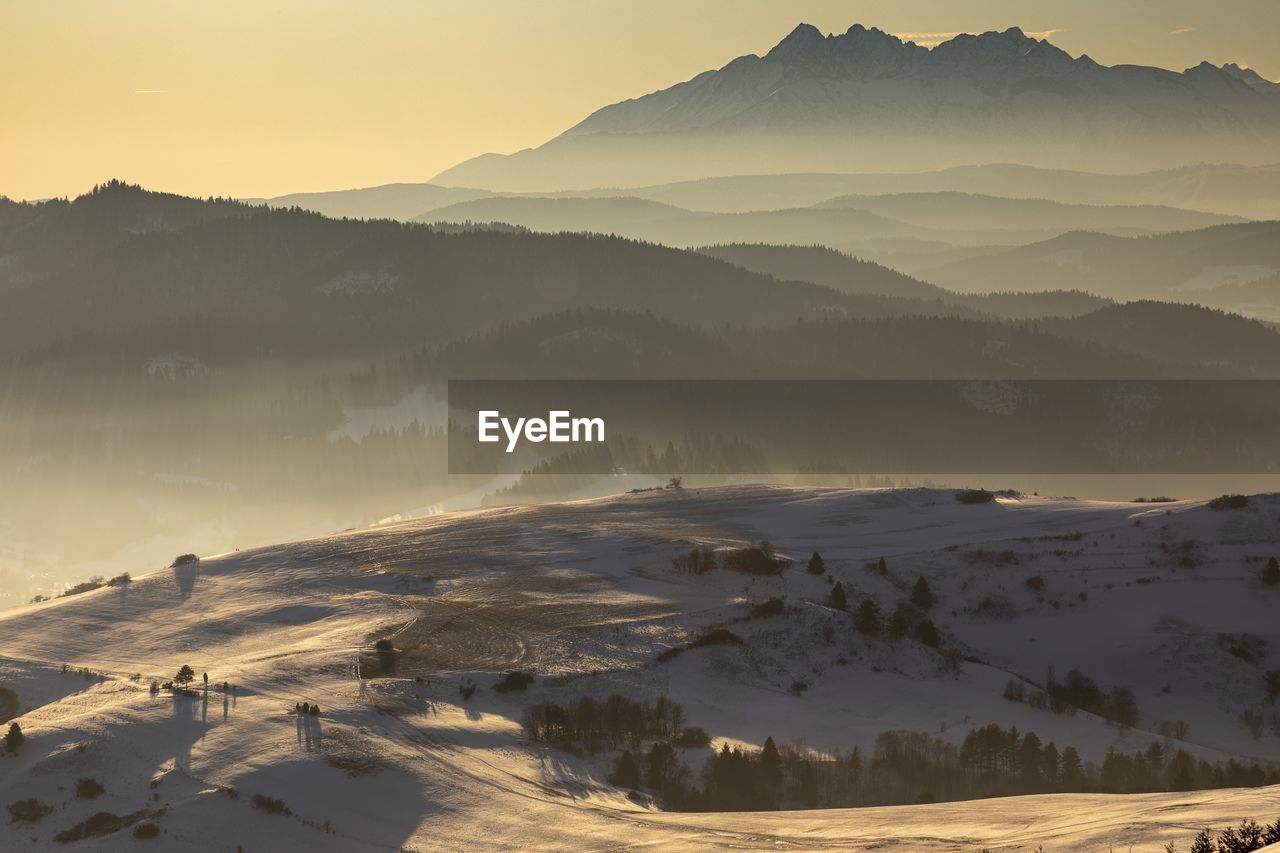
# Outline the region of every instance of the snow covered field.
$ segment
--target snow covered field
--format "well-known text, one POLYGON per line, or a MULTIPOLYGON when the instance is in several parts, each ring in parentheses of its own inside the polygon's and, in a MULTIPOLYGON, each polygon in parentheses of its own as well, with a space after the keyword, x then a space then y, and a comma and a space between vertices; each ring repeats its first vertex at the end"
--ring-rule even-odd
POLYGON ((1280 760, 1280 726, 1265 693, 1263 671, 1280 668, 1280 589, 1258 582, 1267 558, 1280 553, 1280 496, 1253 496, 1245 508, 1214 510, 1203 502, 1107 503, 1029 496, 965 506, 948 490, 832 490, 755 487, 655 491, 558 505, 447 514, 303 542, 217 556, 108 588, 0 614, 0 684, 18 692, 25 741, 17 757, 0 758, 0 806, 31 797, 53 809, 38 822, 0 822, 0 849, 411 850, 521 848, 1012 850, 1162 850, 1168 840, 1186 850, 1197 829, 1280 817, 1280 790, 1270 788, 1134 795, 1059 794, 927 805, 764 813, 669 813, 608 784, 609 756, 577 756, 526 740, 519 723, 525 707, 539 700, 620 693, 638 698, 671 697, 719 743, 803 742, 818 752, 870 747, 879 733, 897 728, 932 733, 958 744, 970 730, 992 723, 1033 731, 1098 761, 1108 748, 1171 744, 1206 759, 1280 760), (1125 731, 1089 713, 1059 714, 1001 697, 1010 680, 1042 684, 1050 667, 1132 689, 1142 716, 1125 731), (924 576, 937 600, 931 612, 950 657, 917 643, 861 635, 827 601, 837 580, 853 604, 870 597, 888 614, 924 576), (778 576, 678 573, 671 560, 697 545, 730 550, 763 539, 796 563, 778 576), (52 837, 102 810, 161 828, 158 840, 135 839, 130 828, 64 845, 52 837), (656 655, 726 625, 746 644, 692 649, 661 663, 656 655), (149 682, 169 679, 185 663, 198 673, 193 696, 150 695, 149 682), (1218 634, 1251 635, 1261 650, 1253 662, 1225 650, 1218 634), (536 677, 525 692, 492 691, 501 673, 516 668, 536 677), (784 615, 749 619, 750 607, 776 596, 787 602, 784 615), (393 642, 395 676, 382 672, 374 641, 393 642), (821 552, 829 577, 804 570, 812 551, 821 552), (290 814, 254 807, 254 795, 278 799, 290 814), (100 781, 104 794, 76 796, 81 778, 100 781), (296 716, 298 702, 319 703, 319 717, 296 716))

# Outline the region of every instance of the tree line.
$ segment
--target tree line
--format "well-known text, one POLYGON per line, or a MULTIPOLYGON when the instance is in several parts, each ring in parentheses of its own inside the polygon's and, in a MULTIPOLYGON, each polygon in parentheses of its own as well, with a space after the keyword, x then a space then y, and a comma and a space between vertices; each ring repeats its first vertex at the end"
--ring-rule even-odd
POLYGON ((760 751, 722 744, 695 774, 683 758, 684 749, 708 747, 710 739, 701 729, 689 726, 682 707, 664 696, 650 703, 613 695, 601 701, 587 696, 564 706, 548 702, 529 707, 522 722, 529 738, 579 752, 621 751, 614 760, 610 778, 616 785, 650 792, 676 811, 724 811, 821 808, 906 804, 1032 794, 1075 792, 1132 793, 1250 787, 1280 783, 1280 769, 1234 760, 1212 763, 1158 741, 1139 751, 1108 750, 1101 762, 1085 761, 1076 747, 1047 742, 1034 732, 992 724, 969 731, 959 746, 935 735, 907 730, 880 733, 871 749, 819 754, 800 745, 778 744, 769 736, 760 751))

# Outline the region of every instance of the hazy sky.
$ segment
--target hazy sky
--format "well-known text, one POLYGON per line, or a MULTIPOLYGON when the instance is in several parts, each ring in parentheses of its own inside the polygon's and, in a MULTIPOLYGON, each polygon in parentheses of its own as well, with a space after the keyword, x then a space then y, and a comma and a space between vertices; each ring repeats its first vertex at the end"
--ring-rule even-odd
POLYGON ((78 193, 112 176, 183 194, 252 196, 422 180, 466 158, 487 151, 509 152, 542 143, 602 105, 665 87, 745 53, 763 53, 802 20, 839 33, 855 22, 930 41, 954 32, 1021 27, 1030 32, 1053 32, 1052 41, 1073 54, 1088 53, 1101 63, 1149 63, 1179 70, 1202 60, 1248 64, 1269 79, 1280 79, 1280 0, 1072 0, 880 0, 876 2, 720 0, 496 0, 336 2, 332 0, 221 0, 209 3, 78 0, 0 0, 0 194, 22 199, 78 193))

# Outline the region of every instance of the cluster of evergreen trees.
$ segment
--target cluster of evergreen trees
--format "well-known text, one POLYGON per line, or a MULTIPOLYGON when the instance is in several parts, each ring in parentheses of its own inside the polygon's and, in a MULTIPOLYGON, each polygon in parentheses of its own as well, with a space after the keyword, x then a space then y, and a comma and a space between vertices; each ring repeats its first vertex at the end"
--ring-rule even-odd
POLYGON ((602 701, 586 696, 565 706, 549 702, 538 704, 527 709, 522 722, 525 731, 533 739, 576 751, 596 752, 603 748, 636 747, 647 741, 670 741, 678 737, 685 728, 686 717, 681 705, 661 696, 653 703, 637 701, 614 693, 602 701))
POLYGON ((1003 694, 1006 701, 1025 702, 1034 708, 1053 712, 1074 714, 1078 710, 1084 710, 1097 715, 1123 728, 1135 726, 1140 716, 1135 696, 1129 688, 1120 686, 1107 690, 1100 688, 1095 681, 1077 670, 1070 670, 1064 682, 1059 682, 1050 669, 1045 688, 1041 690, 1034 685, 1028 690, 1028 683, 1015 679, 1008 681, 1003 694))
POLYGON ((682 573, 703 574, 721 568, 757 575, 776 575, 791 564, 790 560, 777 554, 773 545, 768 541, 762 541, 742 548, 719 553, 708 547, 695 547, 686 554, 680 554, 672 559, 672 565, 675 570, 682 573))
MULTIPOLYGON (((1260 850, 1269 845, 1280 843, 1280 819, 1269 825, 1261 825, 1252 819, 1245 819, 1236 827, 1230 827, 1220 832, 1215 841, 1214 834, 1208 829, 1204 829, 1195 836, 1190 845, 1190 853, 1249 853, 1260 850)), ((1176 853, 1178 848, 1170 843, 1165 849, 1170 853, 1176 853)))
MULTIPOLYGON (((926 580, 920 576, 907 601, 899 603, 886 621, 879 605, 874 599, 866 598, 859 603, 853 614, 854 629, 867 636, 885 636, 892 640, 910 637, 929 647, 938 648, 941 642, 941 636, 935 624, 923 614, 933 606, 934 598, 932 591, 926 580)), ((843 611, 848 609, 848 597, 842 582, 836 582, 833 587, 827 602, 832 608, 843 611)), ((882 557, 877 572, 888 573, 882 557)))
POLYGON ((1124 727, 1131 727, 1137 724, 1139 715, 1136 699, 1131 689, 1119 685, 1108 690, 1101 689, 1094 680, 1075 669, 1069 671, 1064 682, 1059 682, 1050 671, 1045 691, 1049 697, 1048 706, 1056 713, 1062 713, 1072 708, 1077 708, 1095 714, 1124 727))
POLYGON ((903 731, 882 732, 868 755, 859 748, 822 757, 801 746, 777 745, 771 736, 759 751, 724 746, 710 754, 697 777, 682 759, 681 748, 704 748, 710 743, 705 731, 688 725, 683 707, 665 697, 646 703, 615 694, 601 701, 587 696, 564 705, 544 701, 527 709, 522 725, 530 738, 574 751, 622 750, 615 760, 611 780, 619 786, 650 791, 675 810, 722 811, 860 806, 960 800, 1035 793, 1078 792, 1130 793, 1258 786, 1280 783, 1280 770, 1232 761, 1213 763, 1197 759, 1184 750, 1155 743, 1140 751, 1109 750, 1100 764, 1084 761, 1076 748, 1043 741, 1037 734, 992 724, 969 732, 959 746, 927 733, 903 731))
POLYGON ((1043 742, 1035 733, 992 725, 970 732, 959 747, 923 732, 882 732, 869 756, 856 747, 848 753, 823 758, 790 744, 778 747, 770 737, 759 752, 724 746, 708 759, 696 784, 690 771, 670 766, 673 753, 666 743, 657 751, 627 751, 619 758, 614 778, 618 785, 637 779, 628 770, 637 767, 640 783, 625 786, 649 789, 675 810, 718 811, 845 807, 962 800, 1034 793, 1079 792, 1129 793, 1258 786, 1280 782, 1280 772, 1234 761, 1214 764, 1194 758, 1184 750, 1171 751, 1158 743, 1131 753, 1110 749, 1101 764, 1083 761, 1076 747, 1043 742))

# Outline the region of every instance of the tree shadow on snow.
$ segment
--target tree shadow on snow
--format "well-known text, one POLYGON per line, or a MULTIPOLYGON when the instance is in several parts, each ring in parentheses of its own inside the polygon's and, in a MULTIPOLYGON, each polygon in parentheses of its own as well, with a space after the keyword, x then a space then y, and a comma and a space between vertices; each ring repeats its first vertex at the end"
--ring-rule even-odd
POLYGON ((173 567, 174 576, 178 589, 180 601, 185 602, 191 597, 200 574, 200 563, 191 563, 173 567))

